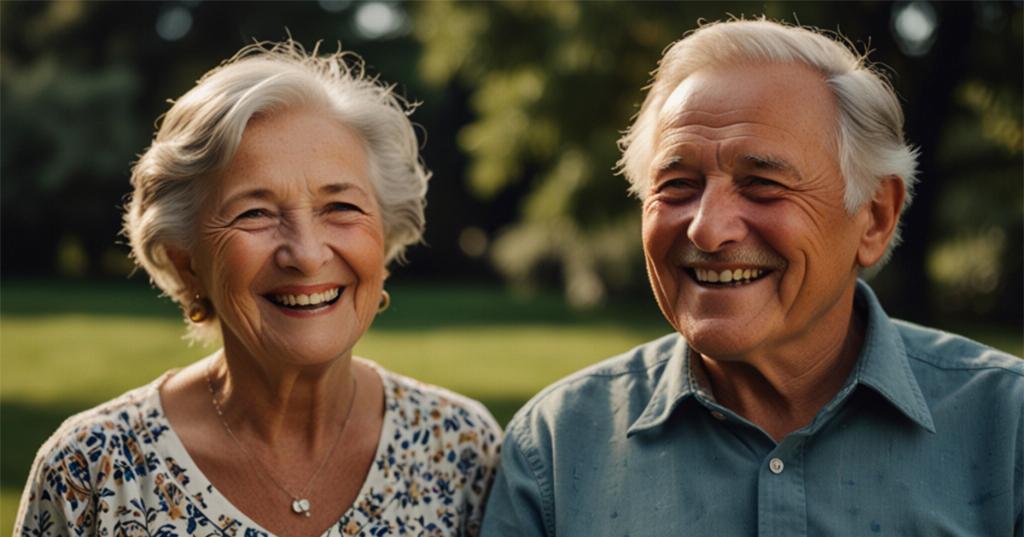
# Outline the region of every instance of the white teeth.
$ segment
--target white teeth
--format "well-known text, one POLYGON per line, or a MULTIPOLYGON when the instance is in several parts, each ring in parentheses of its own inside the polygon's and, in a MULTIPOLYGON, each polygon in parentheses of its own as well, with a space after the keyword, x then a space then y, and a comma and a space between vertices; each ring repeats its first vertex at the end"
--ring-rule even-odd
POLYGON ((743 284, 750 283, 752 279, 759 278, 765 271, 758 269, 727 269, 719 272, 713 270, 698 268, 693 268, 697 281, 704 283, 734 283, 743 284))
POLYGON ((273 301, 286 306, 296 306, 317 305, 332 300, 338 296, 340 292, 340 288, 334 288, 329 290, 317 293, 309 294, 296 294, 298 295, 288 294, 272 295, 273 301))

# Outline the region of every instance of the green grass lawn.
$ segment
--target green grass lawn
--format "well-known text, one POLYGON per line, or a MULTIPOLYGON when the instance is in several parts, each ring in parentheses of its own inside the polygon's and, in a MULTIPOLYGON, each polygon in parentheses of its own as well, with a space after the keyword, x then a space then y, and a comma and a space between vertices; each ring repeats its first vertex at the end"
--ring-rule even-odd
MULTIPOLYGON (((211 350, 189 346, 181 339, 185 327, 176 309, 145 286, 124 283, 81 284, 58 282, 4 282, 0 294, 0 534, 10 535, 20 493, 36 450, 66 417, 149 381, 170 368, 181 367, 207 354, 211 350)), ((651 301, 606 307, 586 314, 568 310, 555 295, 522 297, 490 287, 448 286, 391 286, 392 307, 380 317, 356 349, 357 354, 374 360, 392 370, 469 395, 484 402, 503 424, 526 400, 544 386, 573 371, 670 331, 651 301)), ((1023 347, 1018 333, 988 329, 970 335, 1020 356, 1023 347)))
MULTIPOLYGON (((126 284, 4 283, 0 295, 0 421, 3 429, 0 439, 0 534, 10 534, 20 493, 36 450, 65 418, 151 380, 166 370, 185 365, 211 352, 183 342, 184 325, 175 307, 146 287, 126 284)), ((469 395, 484 402, 502 424, 532 395, 557 378, 669 331, 653 304, 610 308, 584 314, 568 310, 555 295, 520 297, 492 288, 462 286, 391 287, 392 307, 378 318, 355 352, 392 370, 469 395)))

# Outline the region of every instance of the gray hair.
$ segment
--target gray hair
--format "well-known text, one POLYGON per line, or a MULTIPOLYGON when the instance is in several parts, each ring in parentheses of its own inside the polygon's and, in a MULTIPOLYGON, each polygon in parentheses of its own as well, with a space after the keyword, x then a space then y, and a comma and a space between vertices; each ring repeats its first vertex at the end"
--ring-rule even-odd
MULTIPOLYGON (((811 29, 770 21, 763 18, 753 20, 734 20, 706 24, 670 46, 661 59, 645 99, 633 123, 618 143, 623 153, 617 167, 630 183, 630 192, 643 200, 649 187, 649 169, 657 135, 657 115, 668 97, 685 78, 702 68, 746 62, 765 63, 800 63, 821 74, 836 100, 838 115, 835 135, 841 173, 845 179, 844 204, 851 213, 871 200, 883 177, 898 176, 903 182, 907 193, 900 213, 909 206, 917 179, 917 150, 905 143, 903 131, 904 118, 896 94, 885 77, 848 43, 837 40, 811 29)), ((893 248, 901 241, 898 227, 884 255, 874 267, 881 267, 889 259, 893 248)))
MULTIPOLYGON (((291 39, 280 43, 258 43, 242 48, 236 55, 204 75, 190 91, 177 100, 163 118, 152 144, 134 165, 131 181, 133 190, 124 212, 123 233, 128 239, 135 262, 148 273, 153 283, 174 300, 187 308, 192 298, 167 255, 166 245, 190 249, 194 243, 195 218, 201 197, 208 188, 210 176, 232 160, 247 124, 253 116, 290 107, 311 106, 322 110, 356 132, 364 143, 369 162, 369 176, 382 212, 386 262, 401 261, 406 247, 421 240, 425 222, 424 213, 427 184, 430 175, 421 162, 415 130, 408 117, 416 105, 395 94, 394 87, 366 75, 362 60, 353 53, 341 52, 319 57, 319 44, 309 53, 291 39)), ((207 341, 215 330, 192 325, 192 336, 207 341)))

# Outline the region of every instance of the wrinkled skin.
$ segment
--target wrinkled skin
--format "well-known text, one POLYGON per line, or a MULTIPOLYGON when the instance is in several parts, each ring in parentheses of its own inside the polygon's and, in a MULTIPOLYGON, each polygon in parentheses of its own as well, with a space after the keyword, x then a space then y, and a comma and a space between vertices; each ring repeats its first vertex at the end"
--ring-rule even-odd
MULTIPOLYGON (((712 378, 716 377, 715 364, 732 363, 753 367, 753 377, 767 381, 769 393, 783 392, 794 379, 822 377, 845 354, 855 356, 860 341, 850 337, 855 282, 859 268, 869 266, 881 257, 894 229, 903 192, 899 178, 887 178, 873 200, 851 214, 843 205, 844 182, 839 167, 835 140, 836 110, 834 100, 823 80, 811 70, 794 64, 741 65, 699 70, 676 88, 660 111, 658 133, 650 170, 650 190, 643 201, 643 242, 651 285, 664 316, 711 365, 712 378), (694 278, 694 269, 721 271, 726 269, 763 270, 766 275, 749 283, 726 286, 702 285, 694 278)), ((719 385, 738 380, 718 375, 719 385)))
POLYGON ((251 119, 235 157, 216 178, 216 186, 203 203, 198 220, 197 241, 188 260, 178 260, 199 293, 210 298, 218 314, 224 336, 225 352, 229 357, 247 357, 264 364, 277 361, 298 366, 320 364, 351 355, 352 348, 369 327, 379 304, 386 270, 383 226, 379 207, 369 177, 367 156, 359 136, 333 119, 312 111, 292 110, 251 119), (267 296, 294 287, 343 286, 339 301, 324 312, 293 312, 271 302, 267 296))

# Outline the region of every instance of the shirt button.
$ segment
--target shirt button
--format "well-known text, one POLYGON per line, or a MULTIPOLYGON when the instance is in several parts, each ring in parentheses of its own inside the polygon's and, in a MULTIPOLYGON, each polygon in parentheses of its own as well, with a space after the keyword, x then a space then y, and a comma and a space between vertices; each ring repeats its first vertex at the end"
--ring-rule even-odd
POLYGON ((769 462, 769 467, 770 471, 774 474, 781 474, 784 469, 784 464, 782 460, 778 458, 772 458, 769 462))
POLYGON ((721 421, 725 421, 726 420, 726 416, 722 413, 720 411, 714 410, 715 411, 711 411, 711 416, 717 420, 721 421))

